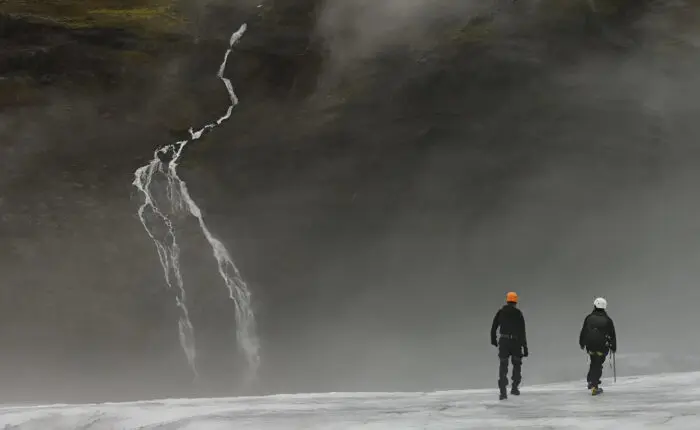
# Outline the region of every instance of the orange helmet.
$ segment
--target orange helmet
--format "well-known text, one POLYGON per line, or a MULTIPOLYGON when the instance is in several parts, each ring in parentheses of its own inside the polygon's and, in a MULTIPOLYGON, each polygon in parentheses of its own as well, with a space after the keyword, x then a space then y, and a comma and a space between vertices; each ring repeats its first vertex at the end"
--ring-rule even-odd
POLYGON ((511 303, 518 303, 518 297, 517 293, 513 292, 508 292, 506 296, 506 302, 511 303))

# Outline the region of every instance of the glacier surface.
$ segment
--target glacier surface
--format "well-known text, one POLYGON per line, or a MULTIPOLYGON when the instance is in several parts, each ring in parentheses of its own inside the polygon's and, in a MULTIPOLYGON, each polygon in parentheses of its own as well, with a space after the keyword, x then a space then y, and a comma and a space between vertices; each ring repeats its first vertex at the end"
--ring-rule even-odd
POLYGON ((8 406, 0 407, 0 429, 89 429, 93 430, 142 429, 185 430, 254 429, 294 430, 347 429, 395 430, 402 429, 617 429, 700 429, 700 372, 621 378, 613 385, 610 380, 603 381, 607 392, 602 396, 592 397, 581 382, 522 387, 522 395, 499 402, 496 389, 415 393, 338 393, 282 395, 256 397, 189 399, 74 405, 8 406))

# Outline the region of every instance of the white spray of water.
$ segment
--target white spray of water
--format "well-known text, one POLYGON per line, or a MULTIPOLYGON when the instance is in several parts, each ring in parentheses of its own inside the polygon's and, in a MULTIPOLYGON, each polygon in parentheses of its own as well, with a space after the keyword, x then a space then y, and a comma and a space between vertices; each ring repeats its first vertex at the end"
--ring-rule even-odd
POLYGON ((231 81, 223 76, 229 56, 234 46, 247 30, 244 23, 231 37, 229 46, 217 74, 226 86, 231 102, 225 114, 216 121, 206 125, 197 131, 189 128, 190 139, 168 145, 157 150, 152 161, 136 170, 133 184, 142 194, 143 202, 138 211, 138 215, 146 231, 155 244, 165 276, 165 280, 169 289, 176 285, 176 303, 180 310, 179 327, 180 342, 193 372, 197 376, 194 330, 186 304, 186 293, 180 269, 180 251, 176 236, 176 230, 171 217, 190 214, 197 219, 202 232, 209 243, 218 265, 218 270, 228 290, 228 296, 234 302, 237 342, 247 358, 251 377, 256 374, 259 364, 259 341, 256 334, 255 318, 251 305, 251 293, 223 243, 212 235, 205 223, 200 209, 191 197, 184 181, 180 179, 177 173, 178 161, 186 145, 201 138, 204 133, 220 125, 230 117, 233 109, 238 103, 231 81), (165 176, 166 198, 165 206, 160 206, 153 194, 155 174, 165 176), (149 213, 152 221, 150 228, 146 218, 149 213), (160 234, 156 234, 156 228, 164 229, 160 234))

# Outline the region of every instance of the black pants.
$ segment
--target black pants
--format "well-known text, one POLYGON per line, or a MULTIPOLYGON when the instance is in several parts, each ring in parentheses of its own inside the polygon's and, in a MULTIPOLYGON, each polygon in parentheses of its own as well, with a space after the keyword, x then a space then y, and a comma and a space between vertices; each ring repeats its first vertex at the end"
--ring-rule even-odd
POLYGON ((596 387, 601 384, 601 379, 603 371, 603 365, 605 362, 608 352, 607 350, 603 351, 599 351, 587 350, 590 358, 590 363, 589 370, 587 376, 588 385, 596 387))
POLYGON ((508 384, 508 361, 511 360, 513 367, 512 379, 513 387, 518 387, 521 381, 522 351, 522 346, 519 340, 515 339, 501 338, 499 341, 499 352, 498 354, 500 362, 499 373, 499 379, 498 383, 500 391, 504 393, 508 384))

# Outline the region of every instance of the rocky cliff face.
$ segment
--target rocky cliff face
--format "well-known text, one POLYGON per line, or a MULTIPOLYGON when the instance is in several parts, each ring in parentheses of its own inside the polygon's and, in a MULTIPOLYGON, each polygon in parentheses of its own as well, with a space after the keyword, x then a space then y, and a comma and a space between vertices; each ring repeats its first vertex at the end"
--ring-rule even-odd
POLYGON ((189 63, 189 78, 210 72, 196 63, 213 60, 237 23, 247 21, 258 28, 258 32, 249 36, 244 54, 239 54, 239 63, 247 78, 254 85, 269 87, 286 96, 294 87, 297 93, 311 90, 303 75, 310 69, 318 69, 319 53, 312 40, 316 2, 304 1, 287 4, 273 2, 255 7, 250 4, 240 5, 236 2, 203 2, 142 0, 116 6, 111 2, 98 0, 79 2, 57 0, 46 2, 13 2, 2 7, 0 27, 5 43, 0 57, 4 107, 14 107, 47 102, 56 91, 77 95, 138 94, 161 80, 164 75, 172 75, 183 60, 189 63))
MULTIPOLYGON (((643 220, 622 232, 603 222, 604 237, 589 239, 583 219, 625 195, 634 197, 689 160, 688 143, 698 130, 692 115, 698 107, 679 95, 696 90, 697 7, 689 2, 591 1, 498 1, 488 7, 454 7, 454 0, 436 2, 432 9, 420 1, 383 3, 298 0, 211 2, 126 1, 5 2, 1 7, 0 85, 1 89, 0 228, 0 336, 4 357, 0 364, 4 399, 85 400, 235 393, 241 364, 233 340, 233 313, 196 226, 185 231, 183 254, 203 372, 201 384, 194 387, 177 340, 175 299, 164 287, 156 253, 135 216, 137 202, 131 184, 133 170, 148 161, 154 148, 183 136, 187 128, 210 120, 226 108, 226 95, 215 73, 231 32, 245 21, 249 27, 227 70, 242 101, 231 121, 188 151, 180 169, 217 235, 229 246, 253 291, 264 345, 258 393, 271 391, 453 388, 491 383, 491 351, 478 352, 491 311, 483 306, 508 285, 522 287, 524 296, 556 298, 561 284, 572 288, 566 300, 588 300, 590 285, 619 277, 608 261, 623 261, 649 226, 643 220)), ((562 335, 568 326, 547 323, 548 301, 530 318, 543 337, 562 335)), ((646 212, 641 198, 620 212, 646 212)))
MULTIPOLYGON (((55 0, 41 2, 21 1, 5 3, 0 11, 0 28, 5 42, 0 58, 4 106, 19 106, 31 103, 45 102, 53 87, 64 88, 72 93, 96 91, 123 91, 140 83, 145 85, 162 77, 162 66, 175 58, 210 51, 211 45, 223 42, 235 22, 249 21, 257 31, 248 36, 238 60, 245 74, 247 86, 259 86, 277 90, 277 96, 308 95, 314 88, 329 41, 324 41, 317 24, 324 3, 319 0, 272 0, 260 3, 241 1, 237 2, 181 0, 136 0, 117 5, 107 0, 74 1, 70 0, 55 0)), ((566 6, 545 2, 538 2, 539 25, 556 26, 561 29, 568 27, 576 34, 582 23, 592 28, 606 21, 623 20, 643 9, 644 3, 621 0, 593 0, 570 3, 566 6)), ((483 42, 497 10, 472 11, 468 19, 458 18, 440 22, 446 37, 483 42)), ((423 48, 444 44, 445 38, 423 43, 423 48)))

